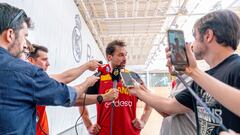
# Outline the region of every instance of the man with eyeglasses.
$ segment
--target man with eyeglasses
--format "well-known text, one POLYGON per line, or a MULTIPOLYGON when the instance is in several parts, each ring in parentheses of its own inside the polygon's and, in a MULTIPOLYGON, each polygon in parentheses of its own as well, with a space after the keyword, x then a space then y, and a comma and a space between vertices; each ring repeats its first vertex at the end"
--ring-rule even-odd
POLYGON ((26 38, 28 34, 28 30, 31 26, 30 19, 23 10, 17 8, 5 3, 0 3, 0 19, 1 17, 0 26, 0 76, 1 79, 0 84, 0 134, 17 135, 15 134, 24 135, 31 135, 35 134, 36 122, 36 105, 50 105, 55 106, 59 105, 68 107, 73 106, 78 106, 82 104, 82 96, 84 92, 88 87, 94 85, 99 78, 92 76, 87 78, 84 82, 73 87, 68 86, 55 80, 50 78, 44 71, 16 57, 23 51, 23 47, 26 43, 26 38))

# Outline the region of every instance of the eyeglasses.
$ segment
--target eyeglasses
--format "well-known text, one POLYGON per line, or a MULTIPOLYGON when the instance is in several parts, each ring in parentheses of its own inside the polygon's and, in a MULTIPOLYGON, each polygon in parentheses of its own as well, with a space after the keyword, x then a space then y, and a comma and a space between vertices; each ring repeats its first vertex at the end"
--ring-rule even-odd
POLYGON ((24 46, 22 52, 25 56, 25 59, 28 59, 30 55, 30 51, 29 48, 25 47, 24 46))
POLYGON ((23 52, 25 55, 25 59, 27 60, 29 58, 30 54, 29 52, 23 52))
POLYGON ((20 10, 18 14, 15 16, 13 20, 9 22, 8 27, 10 28, 12 24, 16 22, 22 15, 24 12, 23 10, 20 10))

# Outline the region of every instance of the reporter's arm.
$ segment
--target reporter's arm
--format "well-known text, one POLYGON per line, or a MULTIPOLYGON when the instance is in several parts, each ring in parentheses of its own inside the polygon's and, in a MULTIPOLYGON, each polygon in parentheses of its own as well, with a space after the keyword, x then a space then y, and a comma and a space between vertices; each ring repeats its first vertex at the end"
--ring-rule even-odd
POLYGON ((84 64, 78 67, 67 70, 64 72, 63 73, 50 75, 50 77, 58 81, 66 84, 71 82, 77 78, 81 75, 87 70, 89 70, 93 71, 100 65, 97 60, 92 60, 88 62, 87 62, 84 64))
POLYGON ((84 91, 85 93, 86 91, 89 87, 94 85, 99 79, 100 78, 95 76, 91 76, 89 77, 82 83, 78 85, 77 85, 74 87, 76 91, 76 99, 75 106, 79 106, 81 105, 83 100, 82 100, 84 95, 84 91))
MULTIPOLYGON (((117 98, 118 96, 118 91, 116 91, 112 89, 110 89, 107 93, 103 94, 99 94, 103 97, 103 101, 101 102, 111 101, 117 98)), ((90 94, 87 94, 86 97, 85 101, 85 105, 88 105, 97 103, 97 98, 98 94, 92 94, 94 95, 90 94)), ((84 104, 84 100, 85 94, 82 94, 80 98, 77 99, 77 101, 78 105, 82 105, 84 104)))
MULTIPOLYGON (((174 98, 169 99, 154 95, 154 94, 149 93, 144 90, 140 90, 145 88, 142 87, 141 85, 139 89, 135 89, 133 94, 134 94, 141 100, 152 107, 157 111, 160 113, 163 113, 171 115, 172 114, 180 113, 184 113, 190 111, 190 109, 181 104, 174 98)), ((131 92, 133 90, 130 90, 130 94, 131 92)))
POLYGON ((50 77, 58 81, 66 84, 69 83, 74 80, 78 77, 84 72, 88 69, 87 68, 86 65, 81 65, 83 66, 78 66, 80 67, 70 69, 64 72, 59 74, 55 74, 49 75, 50 77))

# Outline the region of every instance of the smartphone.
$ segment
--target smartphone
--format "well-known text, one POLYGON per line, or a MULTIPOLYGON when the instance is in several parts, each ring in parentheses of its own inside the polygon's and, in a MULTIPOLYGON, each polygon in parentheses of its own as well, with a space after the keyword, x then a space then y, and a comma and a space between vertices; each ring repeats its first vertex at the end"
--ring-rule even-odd
POLYGON ((125 72, 120 72, 120 73, 124 86, 128 88, 130 87, 134 87, 134 82, 133 84, 132 78, 130 74, 131 73, 125 72))
POLYGON ((131 76, 134 80, 140 84, 143 84, 143 82, 141 78, 137 73, 131 71, 129 72, 131 76))
POLYGON ((171 61, 175 69, 175 70, 180 71, 184 71, 186 66, 188 65, 188 61, 186 53, 185 42, 183 31, 179 30, 168 30, 167 32, 168 42, 171 53, 171 61))

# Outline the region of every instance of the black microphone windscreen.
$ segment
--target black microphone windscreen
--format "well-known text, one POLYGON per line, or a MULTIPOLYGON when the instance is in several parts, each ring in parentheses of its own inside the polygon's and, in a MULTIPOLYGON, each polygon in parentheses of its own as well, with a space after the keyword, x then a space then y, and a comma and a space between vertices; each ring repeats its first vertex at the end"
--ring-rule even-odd
POLYGON ((120 69, 118 68, 114 68, 112 74, 112 80, 114 81, 115 80, 119 81, 120 79, 120 69))
POLYGON ((100 61, 97 63, 102 64, 103 64, 103 61, 100 61))

